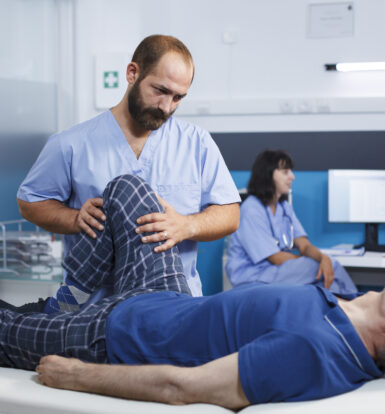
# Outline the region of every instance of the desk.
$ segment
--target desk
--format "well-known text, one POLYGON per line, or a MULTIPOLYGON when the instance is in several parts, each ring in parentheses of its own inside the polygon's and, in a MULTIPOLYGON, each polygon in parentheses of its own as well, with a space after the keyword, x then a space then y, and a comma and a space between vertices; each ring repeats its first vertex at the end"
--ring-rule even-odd
POLYGON ((372 252, 368 251, 362 256, 333 256, 341 265, 345 267, 347 271, 356 285, 381 286, 385 286, 385 253, 377 252, 372 252))

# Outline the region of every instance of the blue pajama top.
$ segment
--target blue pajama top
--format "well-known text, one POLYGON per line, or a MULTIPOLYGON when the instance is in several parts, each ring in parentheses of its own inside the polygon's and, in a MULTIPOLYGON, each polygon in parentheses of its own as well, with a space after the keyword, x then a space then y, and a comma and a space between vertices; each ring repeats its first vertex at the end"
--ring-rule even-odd
POLYGON ((228 259, 226 267, 226 271, 231 282, 234 286, 257 281, 270 284, 275 266, 266 258, 282 250, 287 250, 288 246, 291 242, 291 232, 293 235, 293 239, 307 235, 301 224, 297 218, 291 205, 286 201, 277 204, 275 215, 273 215, 271 209, 263 204, 257 197, 249 195, 241 206, 240 224, 238 230, 231 236, 231 240, 228 248, 228 259), (272 272, 271 276, 269 270, 272 272))
MULTIPOLYGON (((179 213, 187 215, 199 212, 211 204, 228 204, 240 201, 239 195, 219 150, 208 132, 194 125, 172 117, 157 130, 151 132, 138 159, 136 157, 111 111, 106 111, 98 116, 51 137, 19 189, 17 197, 28 202, 33 202, 54 199, 64 203, 69 207, 79 209, 87 199, 101 196, 108 182, 117 176, 124 174, 130 174, 139 176, 149 183, 153 190, 174 207, 179 213)), ((197 241, 186 240, 178 245, 186 277, 193 295, 201 295, 201 282, 196 269, 197 241)), ((77 235, 65 235, 65 252, 69 250, 76 240, 77 235)))
POLYGON ((143 295, 131 298, 120 304, 112 311, 107 320, 106 339, 108 358, 111 363, 142 364, 170 364, 182 366, 196 366, 235 352, 239 352, 238 362, 241 385, 251 404, 284 401, 300 401, 328 397, 356 389, 366 382, 382 375, 346 315, 338 305, 336 297, 323 288, 312 286, 295 286, 273 285, 257 286, 252 284, 208 297, 191 297, 173 292, 163 292, 143 295))

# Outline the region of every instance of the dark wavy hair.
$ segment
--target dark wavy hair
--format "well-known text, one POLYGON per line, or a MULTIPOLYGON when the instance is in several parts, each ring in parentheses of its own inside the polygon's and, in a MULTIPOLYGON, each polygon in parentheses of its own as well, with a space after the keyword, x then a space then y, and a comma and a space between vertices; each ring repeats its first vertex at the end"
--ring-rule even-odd
MULTIPOLYGON (((248 194, 256 196, 265 206, 272 201, 276 190, 273 178, 273 173, 276 168, 288 169, 292 169, 294 164, 292 159, 286 151, 282 150, 264 150, 255 159, 252 169, 251 177, 248 184, 248 194)), ((282 195, 278 201, 281 202, 287 199, 287 195, 282 195)))

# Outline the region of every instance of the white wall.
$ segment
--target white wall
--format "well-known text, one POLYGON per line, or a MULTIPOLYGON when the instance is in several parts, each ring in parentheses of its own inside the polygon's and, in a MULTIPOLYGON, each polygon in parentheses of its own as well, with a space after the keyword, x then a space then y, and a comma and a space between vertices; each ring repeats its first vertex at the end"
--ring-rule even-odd
POLYGON ((23 0, 0 0, 0 110, 0 134, 15 133, 53 133, 56 129, 56 65, 57 33, 55 27, 56 19, 56 6, 54 2, 47 0, 36 0, 30 3, 23 0))
POLYGON ((54 2, 45 0, 36 0, 33 2, 28 2, 24 0, 0 0, 0 45, 1 49, 0 64, 0 77, 4 79, 21 79, 29 81, 52 83, 56 80, 55 76, 56 70, 56 62, 54 59, 56 43, 57 39, 55 35, 55 21, 54 19, 56 7, 54 2))
POLYGON ((192 52, 196 66, 196 76, 189 95, 180 110, 182 116, 212 131, 374 130, 385 129, 385 72, 357 73, 344 74, 324 71, 323 64, 341 61, 374 61, 385 60, 383 43, 385 39, 385 26, 382 19, 385 14, 385 0, 354 0, 354 36, 330 38, 308 38, 307 33, 307 19, 308 5, 314 3, 335 3, 339 1, 270 0, 176 0, 75 0, 76 85, 77 121, 87 120, 98 112, 94 107, 93 74, 93 59, 95 55, 107 52, 131 52, 142 38, 153 33, 171 34, 185 42, 192 52), (224 44, 222 37, 225 31, 236 36, 236 44, 224 44), (290 113, 281 113, 289 109, 290 113))
POLYGON ((75 98, 78 121, 85 121, 98 113, 94 106, 94 60, 96 55, 102 53, 119 52, 131 54, 143 37, 142 26, 143 22, 142 1, 138 0, 75 0, 75 98))

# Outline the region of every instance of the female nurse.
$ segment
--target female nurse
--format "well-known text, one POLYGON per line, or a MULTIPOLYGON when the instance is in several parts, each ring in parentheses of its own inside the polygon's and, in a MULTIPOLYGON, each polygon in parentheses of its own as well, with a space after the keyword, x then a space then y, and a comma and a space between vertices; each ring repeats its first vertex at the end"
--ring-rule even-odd
POLYGON ((232 235, 228 251, 228 259, 226 270, 231 282, 234 287, 248 283, 261 283, 312 284, 322 286, 334 293, 341 294, 350 294, 358 291, 346 271, 337 261, 324 254, 308 240, 306 233, 287 200, 294 179, 292 158, 285 152, 280 150, 266 150, 258 155, 254 163, 250 180, 248 186, 248 196, 241 206, 240 228, 232 235), (294 247, 298 250, 299 255, 292 252, 294 247))

